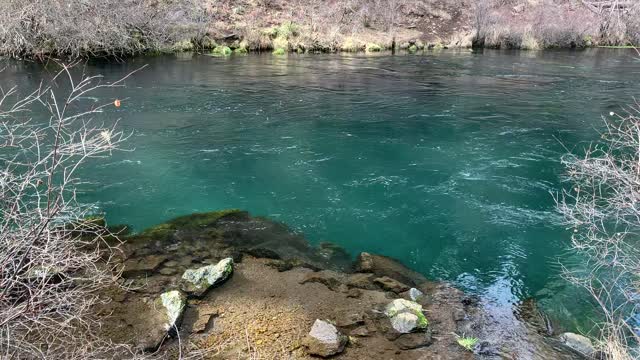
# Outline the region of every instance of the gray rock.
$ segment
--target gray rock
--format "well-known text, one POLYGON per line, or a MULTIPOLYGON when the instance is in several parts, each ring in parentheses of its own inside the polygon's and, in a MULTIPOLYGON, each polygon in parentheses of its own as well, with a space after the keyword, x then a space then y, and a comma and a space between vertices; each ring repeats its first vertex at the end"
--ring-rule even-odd
POLYGON ((161 294, 159 299, 159 303, 164 307, 166 316, 165 329, 168 331, 172 329, 177 329, 180 323, 186 302, 186 298, 183 293, 177 290, 173 290, 161 294))
POLYGON ((309 354, 324 357, 328 357, 342 352, 348 341, 347 337, 340 333, 336 327, 328 322, 317 319, 314 323, 310 332, 305 338, 303 343, 309 354))
POLYGON ((573 333, 567 332, 560 335, 560 341, 567 346, 580 353, 586 356, 590 356, 595 353, 595 349, 590 339, 584 336, 573 333))
POLYGON ((421 291, 415 288, 410 288, 408 294, 409 296, 412 301, 417 301, 421 300, 424 296, 424 293, 421 291))
POLYGON ((384 312, 389 319, 394 330, 400 333, 409 333, 426 329, 428 325, 428 321, 422 312, 422 306, 415 302, 403 299, 396 299, 387 305, 384 312))
POLYGON ((226 258, 213 265, 209 265, 195 269, 187 269, 182 276, 181 286, 184 291, 189 294, 198 297, 200 297, 205 294, 208 289, 225 281, 229 278, 233 271, 233 258, 226 258))

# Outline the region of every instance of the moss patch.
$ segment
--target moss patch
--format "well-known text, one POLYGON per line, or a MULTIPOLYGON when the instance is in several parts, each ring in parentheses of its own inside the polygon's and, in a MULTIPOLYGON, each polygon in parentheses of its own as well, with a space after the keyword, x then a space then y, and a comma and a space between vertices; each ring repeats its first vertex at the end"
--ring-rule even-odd
POLYGON ((237 209, 228 209, 226 210, 216 211, 201 213, 195 213, 175 218, 165 223, 160 224, 147 229, 129 238, 131 240, 167 240, 174 234, 177 229, 200 229, 212 225, 221 218, 233 214, 238 214, 245 213, 237 209))
POLYGON ((226 46, 217 46, 212 50, 211 54, 215 56, 227 56, 231 55, 232 51, 230 47, 226 46))
POLYGON ((277 48, 271 53, 274 55, 285 55, 286 53, 285 49, 281 48, 277 48))
POLYGON ((416 312, 415 314, 417 315, 418 319, 418 327, 424 329, 428 327, 429 323, 427 319, 423 313, 421 312, 416 312))
POLYGON ((373 43, 368 43, 366 46, 365 50, 368 52, 379 52, 383 50, 383 49, 380 45, 373 43))

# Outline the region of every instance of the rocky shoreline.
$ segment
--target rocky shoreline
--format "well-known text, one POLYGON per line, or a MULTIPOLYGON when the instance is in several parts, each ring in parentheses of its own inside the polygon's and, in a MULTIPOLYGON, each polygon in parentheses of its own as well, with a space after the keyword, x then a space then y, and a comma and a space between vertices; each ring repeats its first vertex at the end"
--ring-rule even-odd
POLYGON ((325 243, 315 247, 284 225, 237 210, 228 210, 180 217, 137 234, 124 236, 121 287, 111 289, 107 295, 112 301, 97 309, 103 323, 102 334, 113 341, 129 343, 138 349, 165 358, 177 358, 180 353, 195 353, 209 359, 303 359, 319 357, 332 357, 343 359, 580 359, 595 352, 588 340, 570 332, 559 336, 548 325, 534 302, 523 302, 518 315, 522 322, 514 334, 496 336, 496 319, 485 312, 479 300, 444 282, 432 282, 389 257, 360 252, 355 261, 341 247, 325 243))

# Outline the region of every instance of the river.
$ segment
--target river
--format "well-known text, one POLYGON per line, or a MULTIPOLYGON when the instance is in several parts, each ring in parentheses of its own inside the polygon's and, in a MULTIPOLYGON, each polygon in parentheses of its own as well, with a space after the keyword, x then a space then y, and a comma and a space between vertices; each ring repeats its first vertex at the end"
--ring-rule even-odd
MULTIPOLYGON (((561 263, 569 262, 569 235, 556 211, 552 194, 563 187, 561 155, 597 139, 603 116, 633 101, 640 76, 637 54, 629 50, 592 49, 581 51, 445 51, 411 55, 291 55, 252 54, 248 56, 214 57, 187 54, 134 59, 123 63, 90 62, 85 70, 115 79, 145 64, 149 65, 109 96, 122 98, 122 106, 104 114, 108 122, 120 117, 119 126, 132 134, 125 146, 129 151, 116 153, 108 160, 91 162, 83 171, 82 200, 105 212, 109 223, 128 223, 137 231, 181 214, 227 208, 239 208, 286 223, 315 243, 331 240, 354 254, 364 250, 394 257, 431 278, 449 280, 468 291, 480 295, 488 305, 504 309, 519 301, 533 296, 551 316, 571 330, 588 330, 589 305, 585 295, 561 279, 561 263)), ((3 84, 36 84, 48 71, 33 63, 13 63, 1 74, 3 84)))

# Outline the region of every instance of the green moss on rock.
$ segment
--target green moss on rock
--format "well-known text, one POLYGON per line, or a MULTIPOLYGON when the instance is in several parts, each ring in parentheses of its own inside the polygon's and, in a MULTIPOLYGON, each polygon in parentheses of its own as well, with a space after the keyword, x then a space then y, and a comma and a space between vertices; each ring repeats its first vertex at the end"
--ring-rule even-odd
POLYGON ((366 46, 365 50, 368 52, 379 52, 383 50, 383 49, 380 45, 373 43, 368 43, 366 46))
POLYGON ((274 55, 280 55, 278 56, 284 55, 286 54, 286 50, 283 48, 277 48, 271 53, 274 55))
POLYGON ((231 55, 232 51, 230 47, 221 45, 219 46, 217 46, 213 49, 211 54, 215 56, 227 56, 231 55))
POLYGON ((171 220, 167 224, 171 225, 174 228, 195 228, 213 225, 216 221, 225 216, 236 213, 242 213, 242 211, 237 209, 228 209, 226 210, 215 211, 209 212, 199 213, 195 213, 188 215, 178 217, 171 220))
POLYGON ((146 241, 147 240, 167 240, 179 229, 201 229, 215 224, 220 218, 234 214, 247 214, 239 209, 228 209, 226 210, 216 211, 201 213, 195 213, 188 215, 178 217, 161 224, 156 225, 128 238, 130 240, 146 241))
POLYGON ((422 306, 415 302, 403 299, 396 299, 387 305, 384 312, 386 316, 390 319, 392 327, 399 333, 407 333, 426 329, 429 323, 422 311, 422 306))

